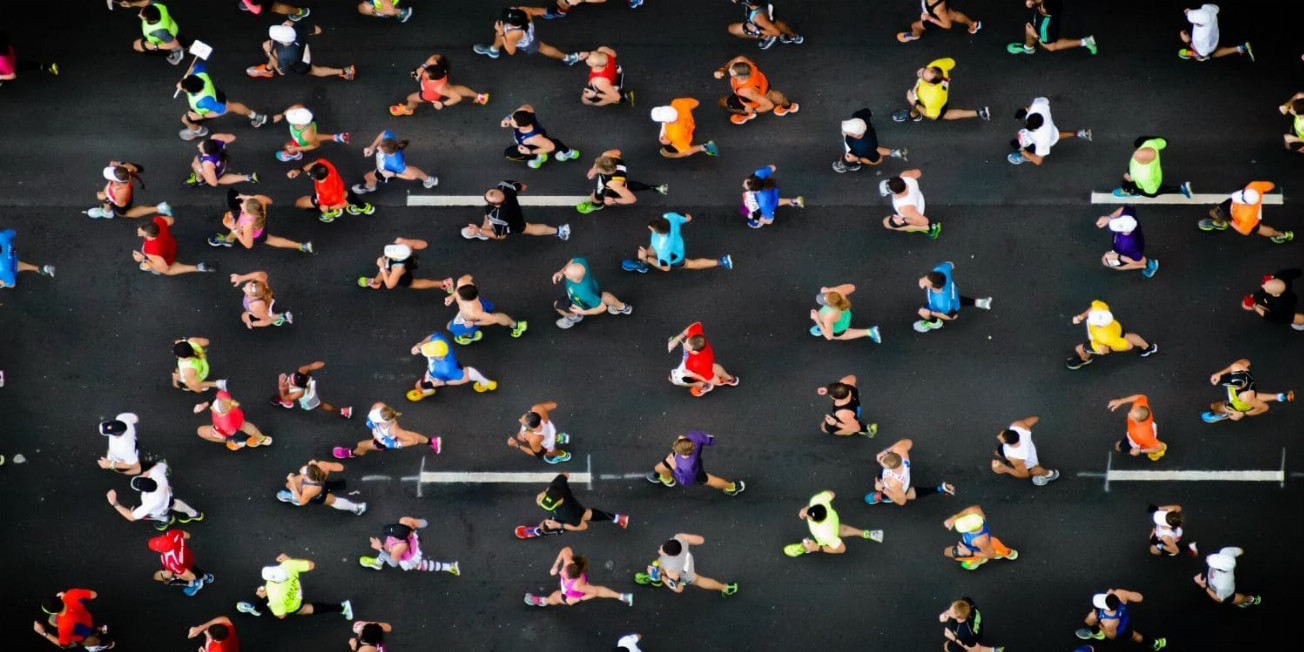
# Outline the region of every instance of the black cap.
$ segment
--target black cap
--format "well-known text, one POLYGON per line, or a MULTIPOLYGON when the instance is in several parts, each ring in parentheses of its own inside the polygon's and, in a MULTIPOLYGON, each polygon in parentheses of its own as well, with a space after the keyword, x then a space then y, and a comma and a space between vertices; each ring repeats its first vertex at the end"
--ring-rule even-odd
POLYGON ((105 436, 111 436, 120 435, 126 432, 128 427, 126 423, 120 420, 108 420, 100 423, 99 432, 105 436))

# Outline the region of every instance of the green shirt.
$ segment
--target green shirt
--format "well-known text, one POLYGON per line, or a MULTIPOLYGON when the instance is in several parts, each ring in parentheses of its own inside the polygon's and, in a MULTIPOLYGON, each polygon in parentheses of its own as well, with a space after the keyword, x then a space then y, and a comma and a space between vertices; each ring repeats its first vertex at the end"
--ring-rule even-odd
POLYGON ((830 503, 833 497, 832 492, 824 491, 812 497, 807 506, 823 505, 827 513, 826 519, 818 523, 811 519, 806 519, 813 538, 820 546, 832 548, 842 547, 842 541, 839 536, 840 528, 840 519, 830 503))
POLYGON ((303 596, 298 574, 311 570, 311 563, 305 560, 290 559, 280 563, 280 567, 289 572, 289 578, 284 582, 267 582, 265 586, 269 606, 272 613, 277 616, 282 616, 295 612, 302 607, 303 596))
POLYGON ((1155 150, 1155 157, 1151 162, 1143 164, 1132 158, 1130 162, 1129 172, 1134 183, 1147 194, 1155 194, 1161 185, 1163 177, 1159 152, 1166 148, 1166 140, 1162 138, 1153 138, 1143 142, 1140 148, 1151 148, 1155 150))

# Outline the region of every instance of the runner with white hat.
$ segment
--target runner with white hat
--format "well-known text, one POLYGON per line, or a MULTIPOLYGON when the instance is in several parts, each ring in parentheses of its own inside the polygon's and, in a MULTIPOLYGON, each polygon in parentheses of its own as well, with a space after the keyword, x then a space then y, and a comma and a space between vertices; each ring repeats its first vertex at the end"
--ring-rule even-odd
POLYGON ((272 117, 272 121, 278 123, 285 119, 292 139, 284 145, 284 150, 276 152, 276 158, 282 162, 297 161, 303 159, 303 152, 318 149, 322 143, 330 142, 349 143, 351 138, 348 132, 329 134, 320 134, 314 119, 314 114, 302 104, 293 104, 283 112, 272 117))
MULTIPOLYGON (((285 23, 271 26, 268 31, 269 39, 263 43, 262 48, 267 58, 267 63, 249 67, 246 72, 249 76, 267 78, 293 73, 299 75, 309 74, 315 77, 338 77, 346 81, 352 81, 356 74, 356 66, 350 65, 341 68, 312 64, 312 53, 309 45, 300 41, 301 34, 296 30, 291 21, 285 23)), ((312 30, 302 35, 318 35, 322 33, 320 26, 313 26, 312 30)))
POLYGON ((1148 357, 1158 352, 1157 345, 1132 332, 1125 332, 1123 327, 1114 317, 1108 305, 1102 301, 1096 300, 1091 302, 1089 309, 1073 317, 1072 323, 1076 325, 1086 322, 1088 341, 1075 347, 1075 355, 1069 357, 1065 364, 1072 371, 1092 363, 1094 356, 1101 356, 1114 352, 1137 351, 1140 357, 1148 357))
POLYGON ((1141 593, 1121 589, 1109 589, 1104 593, 1095 594, 1092 599, 1093 610, 1086 616, 1085 621, 1088 627, 1077 629, 1074 635, 1083 640, 1093 639, 1127 640, 1149 646, 1153 650, 1163 649, 1167 644, 1166 638, 1150 638, 1131 628, 1129 603, 1140 603, 1143 598, 1141 593))
POLYGON ((1237 564, 1237 558, 1245 552, 1240 547, 1226 547, 1206 557, 1207 571, 1196 575, 1193 581, 1199 586, 1216 602, 1246 608, 1260 604, 1262 599, 1261 595, 1249 595, 1236 592, 1234 572, 1237 564))

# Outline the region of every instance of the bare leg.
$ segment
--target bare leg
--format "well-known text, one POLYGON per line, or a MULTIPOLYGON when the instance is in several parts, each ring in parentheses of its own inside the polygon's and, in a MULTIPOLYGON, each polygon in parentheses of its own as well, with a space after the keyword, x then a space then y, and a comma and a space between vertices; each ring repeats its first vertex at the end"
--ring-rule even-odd
POLYGON ((297 242, 278 236, 268 234, 265 241, 267 245, 275 248, 288 249, 303 250, 304 244, 297 242))
POLYGON ((165 271, 161 274, 168 276, 173 276, 190 273, 196 273, 200 271, 197 266, 178 263, 174 263, 165 271))
POLYGON ((869 329, 853 329, 849 328, 838 335, 834 336, 834 339, 839 340, 852 340, 867 337, 869 337, 870 333, 869 329))
POLYGON ((228 111, 246 117, 252 117, 255 112, 245 105, 239 102, 232 101, 228 101, 227 106, 228 111))
POLYGON ((310 69, 310 75, 317 77, 343 76, 346 73, 344 69, 325 66, 312 65, 310 69))
POLYGON ((123 216, 124 217, 134 219, 158 213, 156 205, 143 205, 141 206, 136 206, 128 210, 123 216))
POLYGON ((948 109, 940 118, 944 120, 957 120, 962 119, 975 118, 979 116, 978 112, 975 110, 959 109, 948 109))
POLYGON ((566 58, 567 54, 548 44, 540 42, 538 48, 538 52, 550 58, 561 60, 566 58))
POLYGON ((558 231, 556 227, 540 224, 527 224, 523 232, 525 235, 542 236, 556 235, 558 231))
POLYGON ((720 262, 719 259, 700 259, 686 259, 684 262, 684 269, 694 270, 707 269, 720 266, 720 262))
POLYGON ((1142 337, 1134 333, 1124 333, 1124 339, 1135 346, 1144 349, 1149 348, 1149 343, 1142 337))

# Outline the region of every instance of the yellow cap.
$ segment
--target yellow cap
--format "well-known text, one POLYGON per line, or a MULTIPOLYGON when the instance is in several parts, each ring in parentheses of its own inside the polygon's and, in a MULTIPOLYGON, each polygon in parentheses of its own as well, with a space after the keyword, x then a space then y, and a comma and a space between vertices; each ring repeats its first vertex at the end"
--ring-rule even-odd
POLYGON ((428 357, 443 357, 449 354, 449 349, 447 343, 442 340, 432 340, 423 344, 421 348, 421 353, 428 357))
POLYGON ((983 518, 977 514, 968 514, 956 520, 954 523, 955 530, 962 533, 970 533, 980 531, 983 525, 983 518))

